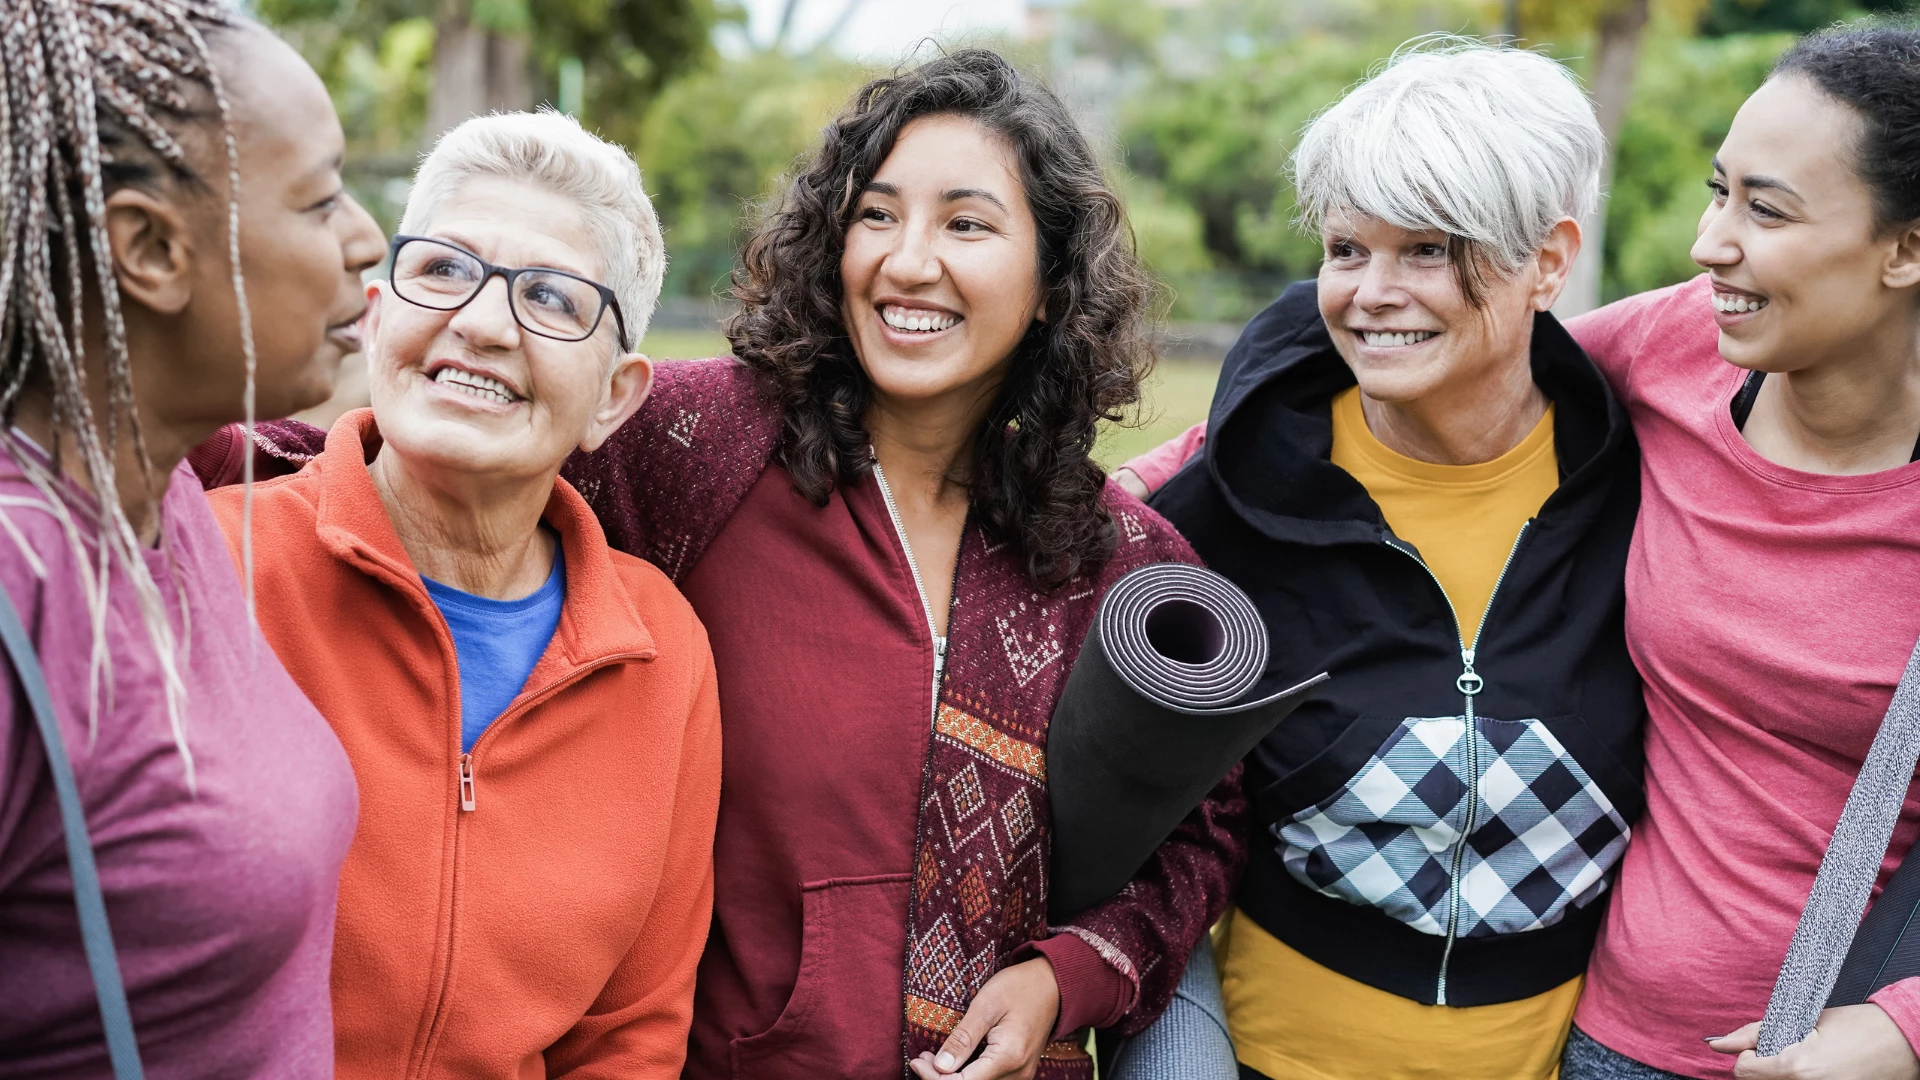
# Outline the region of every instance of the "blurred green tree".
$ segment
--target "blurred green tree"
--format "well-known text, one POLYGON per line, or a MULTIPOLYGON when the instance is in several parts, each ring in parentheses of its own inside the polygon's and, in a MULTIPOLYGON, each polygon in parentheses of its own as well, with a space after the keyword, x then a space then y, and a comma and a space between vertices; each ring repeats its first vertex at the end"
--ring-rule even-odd
POLYGON ((346 126, 359 189, 377 209, 393 209, 383 192, 384 182, 410 174, 413 153, 448 125, 488 108, 530 108, 539 100, 555 101, 560 70, 571 61, 580 65, 583 120, 610 137, 632 142, 647 106, 669 81, 712 62, 711 32, 716 24, 744 18, 737 0, 541 0, 536 19, 528 0, 258 0, 257 13, 296 45, 327 81, 346 126))
POLYGON ((1909 0, 1763 0, 1709 0, 1700 27, 1702 35, 1712 37, 1746 33, 1789 32, 1802 33, 1867 14, 1878 14, 1920 10, 1920 3, 1909 0))
POLYGON ((1738 34, 1711 39, 1655 35, 1635 85, 1634 98, 1615 148, 1617 164, 1608 200, 1604 296, 1608 300, 1687 279, 1700 271, 1689 256, 1699 217, 1707 205, 1710 164, 1743 100, 1762 83, 1775 58, 1794 40, 1792 34, 1738 34))
POLYGON ((743 221, 743 210, 769 195, 779 178, 818 137, 820 130, 872 71, 821 50, 795 56, 771 49, 722 61, 668 85, 637 125, 639 134, 635 149, 666 234, 670 261, 667 291, 708 298, 723 284, 732 267, 743 221))

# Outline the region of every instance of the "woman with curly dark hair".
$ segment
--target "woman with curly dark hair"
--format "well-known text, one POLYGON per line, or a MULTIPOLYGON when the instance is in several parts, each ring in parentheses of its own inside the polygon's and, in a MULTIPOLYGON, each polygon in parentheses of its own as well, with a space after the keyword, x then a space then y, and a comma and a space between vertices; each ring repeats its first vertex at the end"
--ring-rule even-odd
MULTIPOLYGON (((1084 1028, 1142 1029, 1167 1003, 1190 951, 1225 906, 1242 858, 1246 806, 1232 774, 1116 897, 1059 927, 1047 924, 1049 826, 1045 748, 1049 718, 1105 589, 1140 564, 1195 558, 1166 522, 1106 481, 1091 457, 1097 422, 1135 399, 1151 354, 1144 333, 1150 289, 1132 252, 1124 214, 1087 143, 1056 96, 991 52, 967 49, 866 85, 836 120, 745 249, 729 335, 738 358, 658 364, 651 401, 594 454, 575 456, 565 474, 597 511, 612 545, 655 561, 683 588, 712 636, 725 730, 712 933, 700 968, 686 1077, 788 1078, 921 1076, 1091 1078, 1084 1028)), ((296 457, 302 433, 278 426, 263 440, 296 457)))

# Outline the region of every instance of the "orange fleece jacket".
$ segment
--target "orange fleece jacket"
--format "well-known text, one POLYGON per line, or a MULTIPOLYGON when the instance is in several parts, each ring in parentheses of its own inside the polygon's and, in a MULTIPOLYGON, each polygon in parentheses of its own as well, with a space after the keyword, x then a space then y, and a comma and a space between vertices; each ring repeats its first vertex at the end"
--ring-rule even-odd
MULTIPOLYGON (((459 684, 453 639, 389 521, 366 465, 379 440, 370 410, 358 410, 334 424, 323 452, 298 473, 255 486, 254 527, 258 615, 269 643, 342 740, 361 786, 360 819, 341 879, 333 984, 339 1078, 677 1078, 685 1055, 695 974, 709 928, 721 756, 715 674, 704 628, 669 580, 647 562, 610 550, 592 512, 566 481, 558 481, 543 520, 561 537, 567 588, 558 629, 522 693, 474 745, 463 792, 459 684)), ((243 489, 209 493, 238 560, 243 489)))

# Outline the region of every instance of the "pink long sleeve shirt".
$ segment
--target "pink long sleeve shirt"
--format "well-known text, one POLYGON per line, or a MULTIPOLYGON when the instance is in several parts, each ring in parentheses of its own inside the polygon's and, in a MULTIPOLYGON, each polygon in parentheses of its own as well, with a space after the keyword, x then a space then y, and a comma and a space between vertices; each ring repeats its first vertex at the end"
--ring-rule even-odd
MULTIPOLYGON (((1702 1044, 1761 1017, 1819 863, 1920 629, 1920 463, 1866 475, 1818 475, 1779 466, 1754 453, 1735 426, 1728 406, 1748 373, 1721 360, 1706 277, 1616 303, 1568 325, 1628 407, 1642 450, 1643 503, 1626 573, 1626 627, 1630 650, 1646 684, 1648 805, 1626 856, 1575 1023, 1603 1044, 1649 1065, 1693 1077, 1731 1077, 1734 1061, 1702 1044)), ((1920 980, 1911 978, 1874 996, 1915 1045, 1920 1045, 1920 980)), ((1881 884, 1920 834, 1920 802, 1910 788, 1881 884)))

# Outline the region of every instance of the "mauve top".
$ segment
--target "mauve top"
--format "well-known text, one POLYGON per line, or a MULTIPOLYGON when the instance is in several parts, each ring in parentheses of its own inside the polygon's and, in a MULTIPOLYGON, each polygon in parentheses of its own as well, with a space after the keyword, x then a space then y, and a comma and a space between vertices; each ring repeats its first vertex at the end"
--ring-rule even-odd
MULTIPOLYGON (((191 790, 169 726, 157 661, 125 573, 112 575, 106 639, 112 675, 99 697, 96 736, 89 738, 88 677, 92 635, 76 553, 41 493, 0 452, 0 579, 37 646, 85 808, 146 1075, 151 1078, 332 1077, 333 1041, 328 983, 338 874, 354 828, 358 798, 349 764, 332 732, 249 623, 239 578, 199 484, 184 464, 174 472, 163 502, 162 544, 145 556, 182 641, 177 652, 187 692, 185 722, 198 790, 191 790), (16 541, 25 542, 45 568, 41 576, 16 541)), ((41 739, 17 685, 0 699, 0 1077, 105 1077, 110 1072, 94 991, 82 949, 58 810, 41 739)), ((91 549, 90 527, 78 495, 68 502, 91 549)))

